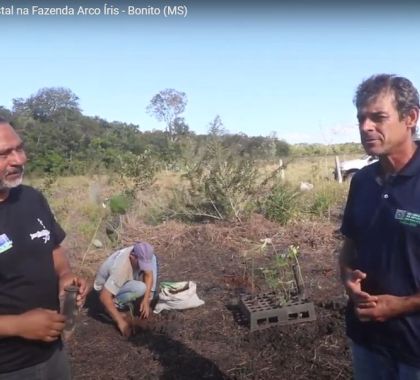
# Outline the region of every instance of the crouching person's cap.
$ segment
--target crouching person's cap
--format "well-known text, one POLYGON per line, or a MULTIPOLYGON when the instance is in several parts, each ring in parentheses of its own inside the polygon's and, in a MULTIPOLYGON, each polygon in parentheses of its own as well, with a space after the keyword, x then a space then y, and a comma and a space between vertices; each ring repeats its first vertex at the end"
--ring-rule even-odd
POLYGON ((139 242, 134 245, 133 250, 133 255, 137 258, 140 270, 145 271, 152 271, 153 267, 152 265, 152 261, 154 253, 154 251, 153 247, 149 244, 145 242, 139 242))

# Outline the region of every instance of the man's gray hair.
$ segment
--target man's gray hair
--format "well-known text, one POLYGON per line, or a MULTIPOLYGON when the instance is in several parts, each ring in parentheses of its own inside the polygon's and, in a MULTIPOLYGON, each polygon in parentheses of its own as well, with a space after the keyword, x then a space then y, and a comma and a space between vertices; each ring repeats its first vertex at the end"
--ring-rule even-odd
POLYGON ((417 90, 414 86, 411 81, 403 77, 390 74, 377 74, 379 75, 374 75, 362 82, 358 87, 353 101, 358 110, 366 106, 377 98, 377 96, 385 91, 390 91, 394 94, 395 106, 398 112, 400 119, 404 118, 414 108, 420 109, 419 100, 419 95, 417 90))

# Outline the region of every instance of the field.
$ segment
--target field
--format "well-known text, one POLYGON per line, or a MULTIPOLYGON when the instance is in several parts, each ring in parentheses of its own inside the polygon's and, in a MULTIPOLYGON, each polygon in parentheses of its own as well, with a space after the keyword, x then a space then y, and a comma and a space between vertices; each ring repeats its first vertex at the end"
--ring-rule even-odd
POLYGON ((98 265, 116 248, 137 240, 147 241, 154 246, 161 263, 161 280, 175 281, 194 280, 197 284, 197 293, 206 303, 198 308, 181 311, 165 311, 142 323, 135 335, 127 340, 120 335, 113 325, 95 315, 95 297, 91 295, 87 306, 81 313, 75 333, 67 344, 75 379, 351 379, 350 359, 344 331, 343 315, 345 306, 345 297, 337 276, 337 254, 342 240, 338 230, 348 184, 336 184, 330 180, 333 162, 331 158, 321 159, 290 163, 286 171, 286 178, 291 182, 309 181, 315 184, 313 191, 302 196, 303 202, 310 202, 310 213, 296 212, 286 225, 271 221, 256 212, 241 221, 235 219, 189 223, 173 220, 160 220, 157 216, 168 204, 172 189, 179 186, 180 178, 178 173, 162 172, 151 188, 138 194, 136 202, 126 214, 118 217, 119 226, 115 230, 114 241, 108 238, 104 232, 111 219, 108 209, 101 206, 102 200, 106 200, 117 192, 115 183, 109 177, 75 178, 63 178, 56 182, 33 182, 46 192, 58 219, 68 233, 66 243, 74 268, 92 281, 98 265), (291 245, 299 247, 299 261, 305 285, 305 293, 315 305, 317 321, 271 328, 251 333, 239 314, 238 301, 241 294, 256 294, 270 290, 270 284, 264 272, 273 268, 273 259, 278 252, 285 252, 291 245), (325 203, 317 202, 320 194, 325 203))

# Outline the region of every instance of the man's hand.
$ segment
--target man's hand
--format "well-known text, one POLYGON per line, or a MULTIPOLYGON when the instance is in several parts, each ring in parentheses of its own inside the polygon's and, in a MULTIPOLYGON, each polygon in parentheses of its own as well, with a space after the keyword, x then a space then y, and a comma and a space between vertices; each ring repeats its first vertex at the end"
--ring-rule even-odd
POLYGON ((124 337, 129 337, 132 333, 132 326, 131 319, 125 314, 118 311, 113 301, 114 296, 111 292, 104 287, 99 294, 99 298, 101 302, 117 326, 118 329, 124 337))
POLYGON ((356 314, 360 320, 368 320, 380 322, 383 322, 408 312, 407 307, 407 297, 401 297, 390 295, 378 295, 377 297, 376 306, 372 308, 367 308, 362 304, 355 308, 356 314))
POLYGON ((362 291, 361 286, 361 282, 366 278, 366 274, 358 270, 354 270, 347 273, 344 282, 344 286, 348 295, 353 302, 356 308, 358 307, 363 308, 371 308, 375 307, 377 302, 378 298, 377 296, 373 296, 366 292, 362 291))
POLYGON ((140 305, 140 317, 146 319, 149 317, 150 313, 150 303, 149 299, 146 299, 146 297, 143 297, 143 299, 140 305))
POLYGON ((65 291, 65 287, 72 285, 78 286, 79 289, 78 294, 76 299, 77 305, 80 309, 84 305, 86 297, 88 292, 88 288, 86 280, 71 273, 68 273, 59 278, 59 296, 60 298, 64 297, 65 291))
POLYGON ((131 324, 124 318, 122 317, 118 320, 117 325, 117 326, 119 330, 124 337, 130 337, 132 332, 132 328, 131 324))
POLYGON ((151 271, 145 271, 144 274, 143 280, 146 285, 146 290, 143 296, 143 298, 140 305, 140 317, 144 319, 148 318, 150 314, 150 310, 151 290, 153 283, 153 272, 151 271))
POLYGON ((79 308, 83 306, 88 292, 88 288, 86 284, 86 280, 75 275, 72 272, 69 261, 66 255, 63 247, 59 245, 53 251, 53 258, 55 271, 59 279, 59 294, 60 300, 64 295, 64 287, 71 285, 75 285, 79 287, 79 292, 77 298, 77 304, 79 308))
POLYGON ((29 340, 37 340, 47 342, 52 342, 58 339, 64 328, 65 322, 65 317, 52 310, 37 308, 39 309, 34 309, 19 315, 16 321, 16 335, 29 340))

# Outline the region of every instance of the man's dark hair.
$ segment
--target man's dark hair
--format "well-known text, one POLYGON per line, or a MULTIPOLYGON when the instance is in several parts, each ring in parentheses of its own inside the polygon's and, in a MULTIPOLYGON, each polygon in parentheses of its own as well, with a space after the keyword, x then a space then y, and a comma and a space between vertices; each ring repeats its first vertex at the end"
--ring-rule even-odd
POLYGON ((390 74, 377 74, 379 75, 374 75, 362 82, 358 87, 353 101, 358 110, 364 107, 372 101, 379 95, 385 91, 390 91, 394 94, 395 106, 401 119, 406 116, 414 108, 420 109, 419 100, 419 95, 417 90, 414 86, 411 81, 406 78, 390 74))

